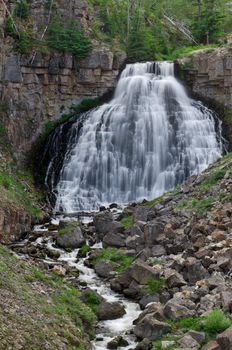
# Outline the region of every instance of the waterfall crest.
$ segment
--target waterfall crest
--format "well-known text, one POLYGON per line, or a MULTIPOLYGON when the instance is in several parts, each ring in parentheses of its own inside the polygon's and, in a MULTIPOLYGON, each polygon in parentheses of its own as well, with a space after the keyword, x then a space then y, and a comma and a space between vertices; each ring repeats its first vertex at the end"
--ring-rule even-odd
MULTIPOLYGON (((78 121, 72 124, 70 141, 67 147, 61 171, 56 185, 51 190, 56 192, 56 211, 75 212, 81 210, 93 210, 98 209, 100 205, 114 202, 121 203, 151 199, 171 189, 177 184, 182 182, 189 176, 200 172, 222 155, 222 147, 220 127, 216 130, 215 120, 212 112, 201 103, 193 100, 188 97, 183 87, 174 76, 174 64, 170 62, 149 63, 128 64, 122 73, 116 89, 114 97, 111 102, 89 112, 81 128, 78 121)), ((52 165, 48 169, 47 179, 52 177, 52 165)))

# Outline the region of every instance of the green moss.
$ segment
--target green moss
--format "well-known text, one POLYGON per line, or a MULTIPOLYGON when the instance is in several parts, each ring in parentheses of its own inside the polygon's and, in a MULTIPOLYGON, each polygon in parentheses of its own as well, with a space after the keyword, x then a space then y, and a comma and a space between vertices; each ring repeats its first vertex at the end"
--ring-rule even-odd
POLYGON ((113 248, 110 249, 102 249, 101 253, 102 254, 93 260, 93 264, 95 264, 100 261, 110 261, 118 263, 119 266, 115 268, 115 271, 118 272, 122 272, 133 263, 133 257, 129 256, 126 256, 124 251, 119 249, 113 248))
POLYGON ((223 120, 226 125, 232 125, 232 108, 226 108, 224 111, 224 113, 223 120))
POLYGON ((133 216, 131 215, 126 217, 121 220, 121 224, 123 225, 126 230, 131 228, 133 225, 133 216))

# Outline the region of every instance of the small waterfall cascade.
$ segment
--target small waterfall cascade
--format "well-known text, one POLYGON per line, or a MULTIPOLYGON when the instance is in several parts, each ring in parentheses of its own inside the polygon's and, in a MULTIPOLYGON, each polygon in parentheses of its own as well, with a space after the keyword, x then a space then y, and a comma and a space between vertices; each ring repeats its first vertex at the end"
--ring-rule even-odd
POLYGON ((200 102, 189 98, 184 88, 174 76, 174 64, 170 62, 146 62, 127 65, 118 82, 114 96, 111 102, 89 112, 83 122, 77 120, 72 123, 61 168, 55 182, 55 172, 52 160, 48 168, 46 181, 56 198, 55 210, 73 213, 82 210, 97 210, 99 206, 115 202, 124 204, 145 199, 152 199, 173 188, 176 184, 181 183, 189 176, 199 173, 221 156, 223 149, 220 123, 216 120, 212 111, 207 108, 200 102))

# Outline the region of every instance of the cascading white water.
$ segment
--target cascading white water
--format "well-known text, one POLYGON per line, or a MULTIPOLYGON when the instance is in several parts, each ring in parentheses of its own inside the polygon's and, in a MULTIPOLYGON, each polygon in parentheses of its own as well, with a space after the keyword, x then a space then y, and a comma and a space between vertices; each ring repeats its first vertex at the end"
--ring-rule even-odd
POLYGON ((57 211, 73 212, 81 210, 93 210, 98 209, 100 205, 114 202, 125 203, 153 198, 173 188, 177 183, 181 183, 189 176, 201 172, 221 155, 222 147, 220 131, 216 132, 215 121, 212 112, 200 103, 189 98, 183 87, 174 76, 174 64, 170 62, 149 63, 127 65, 120 78, 112 101, 92 111, 84 122, 80 132, 77 121, 72 127, 72 133, 76 133, 75 144, 69 144, 56 190, 57 194, 56 207, 57 211))

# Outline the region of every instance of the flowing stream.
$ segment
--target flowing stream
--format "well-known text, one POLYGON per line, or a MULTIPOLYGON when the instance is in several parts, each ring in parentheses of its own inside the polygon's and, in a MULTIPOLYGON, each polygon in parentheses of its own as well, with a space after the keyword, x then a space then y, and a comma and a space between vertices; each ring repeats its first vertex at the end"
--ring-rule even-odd
MULTIPOLYGON (((128 342, 128 346, 117 348, 126 350, 134 348, 137 342, 135 337, 131 331, 133 327, 133 321, 138 317, 141 312, 141 310, 138 304, 111 290, 109 283, 105 280, 98 277, 93 269, 85 266, 84 262, 86 258, 77 258, 79 249, 75 249, 69 252, 57 247, 53 238, 56 231, 50 233, 46 227, 42 225, 38 225, 33 229, 37 234, 42 233, 33 243, 30 239, 26 239, 14 245, 14 247, 24 246, 28 244, 28 243, 46 250, 59 252, 60 256, 58 260, 54 260, 50 257, 46 257, 42 263, 56 265, 60 263, 68 264, 69 266, 77 269, 79 273, 78 281, 86 283, 87 287, 96 292, 108 302, 119 302, 124 305, 126 313, 123 317, 114 320, 100 321, 98 323, 96 338, 92 341, 92 346, 94 350, 107 350, 107 343, 118 336, 122 336, 128 342)), ((90 247, 93 249, 102 248, 102 243, 97 243, 90 247)), ((61 220, 70 221, 77 220, 74 218, 70 217, 65 220, 63 216, 61 220)), ((59 218, 56 218, 57 222, 59 222, 59 218)))
POLYGON ((174 64, 170 62, 148 62, 127 65, 118 82, 113 99, 108 103, 87 113, 80 118, 57 129, 50 141, 49 148, 54 147, 55 151, 48 168, 46 179, 46 183, 55 198, 55 210, 71 213, 83 210, 97 210, 99 206, 115 202, 124 204, 135 201, 154 198, 171 189, 177 184, 181 183, 189 176, 203 171, 209 165, 222 155, 221 127, 213 113, 200 102, 190 99, 187 95, 184 88, 174 76, 174 64), (63 159, 57 149, 62 144, 64 154, 63 159))

